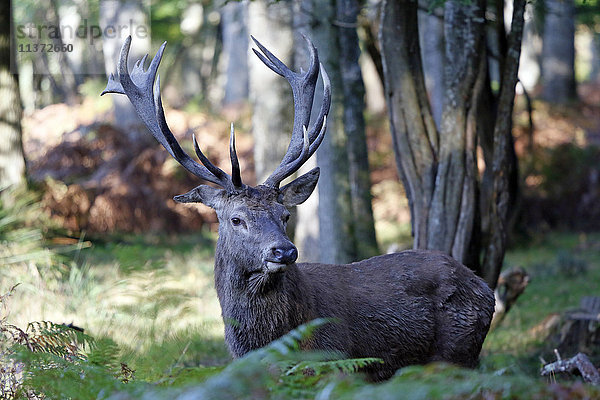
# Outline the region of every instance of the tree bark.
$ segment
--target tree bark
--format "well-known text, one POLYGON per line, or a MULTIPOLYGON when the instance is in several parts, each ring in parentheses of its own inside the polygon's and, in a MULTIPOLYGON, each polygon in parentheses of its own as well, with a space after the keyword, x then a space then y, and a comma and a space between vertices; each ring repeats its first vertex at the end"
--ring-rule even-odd
MULTIPOLYGON (((347 263, 356 259, 356 243, 353 232, 353 216, 349 176, 349 165, 347 148, 348 144, 348 138, 344 131, 344 94, 340 62, 339 31, 332 23, 336 17, 336 9, 335 2, 331 0, 312 0, 311 36, 319 52, 320 61, 325 67, 331 80, 332 90, 332 104, 327 120, 327 133, 317 153, 317 163, 322 168, 318 186, 319 192, 319 224, 321 261, 327 263, 347 263)), ((321 99, 320 91, 316 91, 316 98, 321 99)))
POLYGON ((560 104, 574 99, 576 95, 574 72, 574 60, 575 6, 573 0, 546 0, 546 11, 543 37, 542 64, 543 91, 542 96, 548 102, 560 104))
MULTIPOLYGON (((291 90, 286 80, 275 74, 260 61, 253 53, 249 57, 250 83, 250 97, 253 108, 252 127, 254 139, 254 159, 257 183, 262 183, 275 169, 281 161, 288 147, 294 119, 291 90)), ((277 3, 271 3, 265 0, 259 0, 249 3, 249 30, 259 41, 265 45, 280 59, 288 65, 292 65, 293 57, 292 7, 291 1, 283 0, 277 3)))
POLYGON ((388 0, 383 2, 379 33, 385 81, 384 81, 396 162, 410 206, 412 230, 415 248, 427 248, 429 210, 433 195, 438 164, 437 155, 439 148, 439 137, 428 103, 421 62, 417 18, 417 3, 409 0, 396 1, 388 0))
POLYGON ((226 57, 227 63, 225 89, 223 105, 238 105, 248 99, 249 87, 248 58, 248 45, 247 12, 248 4, 245 2, 230 2, 223 7, 221 12, 222 16, 222 21, 221 26, 223 38, 223 53, 226 57))
POLYGON ((523 25, 523 0, 516 1, 512 29, 501 58, 502 71, 500 96, 497 102, 491 91, 486 59, 484 14, 485 4, 483 0, 466 3, 456 0, 447 0, 444 5, 444 78, 443 109, 439 131, 435 126, 426 92, 420 55, 417 3, 409 0, 397 1, 388 0, 383 2, 380 29, 380 39, 391 128, 397 164, 410 205, 414 242, 413 247, 441 250, 483 275, 491 286, 495 285, 502 263, 506 242, 506 227, 515 192, 514 183, 518 181, 512 139, 512 114, 523 25), (484 193, 489 199, 480 205, 480 191, 476 152, 479 135, 486 155, 486 173, 493 188, 484 193), (485 220, 489 231, 487 241, 481 239, 480 220, 485 220), (484 249, 484 265, 479 264, 484 249))
POLYGON ((337 20, 339 28, 340 57, 340 69, 343 84, 344 108, 343 123, 345 132, 347 136, 347 146, 351 203, 353 218, 353 231, 356 244, 355 259, 363 259, 379 254, 375 233, 369 170, 368 153, 366 144, 365 123, 363 115, 365 107, 365 89, 359 63, 360 50, 357 31, 357 17, 360 10, 360 0, 337 0, 337 20))
POLYGON ((525 0, 515 0, 513 4, 513 14, 510 32, 507 43, 507 53, 502 74, 502 82, 494 131, 493 160, 493 188, 489 204, 488 214, 491 226, 489 240, 486 246, 483 264, 483 277, 491 287, 495 287, 501 269, 505 251, 508 232, 507 226, 510 209, 510 186, 511 168, 514 164, 510 161, 511 151, 513 147, 512 138, 512 116, 519 63, 524 21, 525 0))
MULTIPOLYGON (((100 26, 104 30, 110 26, 114 27, 129 26, 133 29, 139 26, 145 27, 149 26, 140 0, 130 0, 122 2, 114 0, 100 0, 100 26), (134 25, 131 25, 132 20, 134 25)), ((111 96, 115 118, 114 125, 120 129, 124 134, 128 135, 131 141, 143 145, 153 143, 153 137, 147 133, 147 129, 136 113, 129 99, 125 96, 111 96)), ((120 35, 115 33, 114 37, 106 38, 102 41, 106 73, 110 74, 115 72, 121 48, 126 37, 124 32, 120 35)), ((128 68, 131 70, 135 62, 150 52, 150 34, 148 30, 146 35, 132 35, 133 41, 130 51, 128 68)))
MULTIPOLYGON (((294 242, 299 251, 299 259, 303 262, 321 262, 321 257, 319 211, 319 184, 310 197, 301 205, 295 208, 296 216, 296 223, 294 229, 294 242)), ((300 35, 311 36, 310 30, 311 20, 311 13, 306 9, 311 7, 310 2, 294 2, 293 11, 293 25, 295 41, 294 50, 294 68, 297 72, 301 68, 305 69, 309 62, 309 58, 308 49, 300 35)), ((312 156, 298 171, 298 175, 305 174, 317 166, 316 156, 312 156)), ((314 98, 318 98, 322 91, 318 83, 314 98)), ((315 122, 315 112, 311 117, 311 124, 315 122)), ((320 104, 313 104, 313 108, 320 106, 320 104)))
POLYGON ((426 86, 431 105, 432 113, 438 129, 440 128, 445 89, 444 72, 444 28, 443 9, 437 8, 433 10, 419 9, 418 13, 419 33, 419 37, 421 49, 421 55, 423 62, 426 86))
POLYGON ((13 64, 11 70, 11 62, 16 59, 10 55, 12 51, 11 42, 15 36, 11 34, 11 21, 12 13, 10 1, 3 1, 0 6, 0 136, 3 140, 0 140, 0 191, 10 186, 21 186, 25 184, 25 161, 23 152, 21 124, 22 108, 16 71, 17 66, 13 64))
POLYGON ((439 161, 434 192, 432 199, 428 233, 428 247, 444 251, 463 263, 472 258, 469 253, 473 231, 474 217, 477 207, 476 187, 477 183, 476 160, 476 128, 472 118, 473 108, 477 106, 477 81, 483 43, 483 1, 467 3, 451 0, 444 4, 445 60, 445 70, 444 75, 446 87, 440 133, 439 161))

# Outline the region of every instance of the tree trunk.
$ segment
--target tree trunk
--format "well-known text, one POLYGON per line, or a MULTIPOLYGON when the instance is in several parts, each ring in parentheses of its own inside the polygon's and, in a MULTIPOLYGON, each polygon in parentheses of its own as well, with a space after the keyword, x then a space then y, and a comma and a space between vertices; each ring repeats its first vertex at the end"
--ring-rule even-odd
MULTIPOLYGON (((150 34, 147 21, 147 17, 140 1, 136 0, 121 1, 113 0, 100 0, 100 25, 103 31, 109 27, 127 26, 134 31, 137 27, 146 28, 145 34, 132 34, 132 45, 130 51, 128 68, 131 70, 135 62, 150 52, 150 34)), ((153 139, 138 116, 127 96, 112 96, 115 120, 114 125, 130 137, 131 141, 140 144, 148 144, 153 143, 153 139)), ((115 73, 121 47, 128 33, 116 34, 112 37, 106 37, 102 40, 106 74, 115 73)))
POLYGON ((11 65, 11 60, 16 59, 11 54, 11 41, 15 39, 11 32, 11 20, 12 14, 10 1, 3 1, 0 6, 0 136, 3 140, 0 140, 0 191, 10 186, 20 186, 25 184, 25 161, 23 152, 21 124, 22 110, 17 76, 16 65, 11 65))
MULTIPOLYGON (((294 242, 299 251, 299 259, 303 262, 321 262, 320 225, 318 216, 319 212, 319 183, 317 189, 313 191, 312 195, 300 206, 296 208, 296 221, 294 235, 294 242)), ((310 2, 294 2, 293 15, 293 23, 296 42, 294 46, 294 66, 295 70, 305 69, 309 62, 309 58, 308 49, 300 35, 312 37, 310 30, 311 24, 310 2)), ((308 160, 298 171, 298 175, 305 174, 317 166, 317 156, 315 155, 308 160)), ((315 97, 317 100, 322 93, 321 88, 318 83, 315 93, 315 97)), ((316 113, 311 114, 311 124, 315 122, 316 117, 316 113)), ((315 101, 312 108, 321 106, 315 101)))
MULTIPOLYGON (((428 232, 428 248, 438 249, 446 252, 462 263, 476 262, 476 258, 470 253, 477 206, 476 124, 474 120, 477 99, 481 85, 476 85, 479 74, 483 42, 483 14, 484 6, 482 1, 467 4, 457 1, 447 1, 444 7, 445 57, 445 71, 444 76, 446 87, 440 131, 439 164, 436 177, 436 183, 432 199, 428 232)), ((476 270, 477 265, 468 265, 476 270)))
MULTIPOLYGON (((325 67, 331 79, 333 96, 331 110, 327 120, 327 134, 317 153, 317 163, 322 168, 317 192, 298 209, 296 236, 295 240, 302 260, 343 263, 378 254, 372 213, 368 163, 363 114, 364 102, 364 89, 358 61, 359 51, 356 29, 356 19, 359 9, 357 1, 343 1, 319 0, 312 2, 295 3, 293 24, 297 32, 307 34, 318 48, 320 61, 325 67)), ((292 108, 288 103, 286 112, 284 99, 291 99, 287 85, 284 80, 286 92, 265 96, 264 88, 274 89, 281 79, 260 65, 254 69, 261 74, 256 78, 251 76, 251 93, 256 93, 255 103, 273 101, 276 112, 272 117, 262 117, 255 111, 254 118, 274 125, 272 129, 263 129, 262 132, 275 132, 293 121, 292 108), (259 81, 260 87, 253 87, 259 81)), ((262 180, 261 171, 268 175, 280 161, 289 143, 289 134, 260 138, 255 130, 255 160, 258 180, 262 180), (279 152, 275 152, 277 141, 285 137, 279 152), (268 162, 274 163, 268 168, 260 168, 268 162), (263 147, 265 154, 256 152, 263 147)), ((250 27, 253 32, 267 27, 270 32, 256 33, 257 37, 271 47, 272 43, 262 39, 274 31, 277 36, 272 42, 281 41, 283 28, 273 29, 273 21, 257 19, 256 10, 266 15, 287 3, 281 2, 266 7, 259 2, 250 4, 250 24, 256 24, 256 30, 250 27)), ((295 69, 306 68, 307 62, 305 41, 301 40, 294 47, 283 42, 282 49, 275 48, 273 52, 285 62, 290 62, 285 50, 297 49, 296 53, 291 54, 296 60, 295 69)), ((317 85, 313 109, 319 109, 322 96, 322 85, 317 85)), ((311 160, 301 169, 300 174, 315 163, 311 160)), ((290 126, 285 132, 292 131, 290 126)), ((277 19, 282 20, 281 14, 277 19)))
POLYGON ((539 82, 541 74, 540 61, 542 45, 542 39, 538 28, 539 22, 539 15, 536 16, 535 3, 527 3, 525 12, 521 55, 519 73, 519 80, 525 90, 530 93, 535 89, 539 82))
POLYGON ((589 79, 593 82, 600 82, 600 32, 592 32, 592 40, 590 43, 590 52, 592 55, 592 60, 591 62, 592 68, 589 79))
POLYGON ((353 218, 353 230, 356 247, 355 259, 364 259, 375 255, 379 253, 375 234, 369 169, 368 155, 366 143, 365 124, 363 114, 365 107, 365 91, 359 62, 360 50, 357 32, 357 17, 360 10, 360 0, 337 0, 337 19, 339 27, 340 69, 343 84, 344 108, 343 123, 345 132, 347 136, 347 146, 351 203, 353 218))
POLYGON ((439 7, 433 10, 419 9, 418 16, 420 42, 425 78, 425 82, 431 106, 432 112, 437 128, 440 128, 444 94, 445 90, 444 71, 444 28, 443 9, 439 7))
MULTIPOLYGON (((513 28, 500 56, 502 68, 501 90, 497 111, 490 87, 484 37, 484 4, 482 0, 466 3, 455 0, 448 0, 444 5, 444 84, 443 109, 439 131, 435 127, 425 87, 420 52, 416 2, 408 0, 398 1, 383 1, 380 29, 380 39, 391 128, 397 164, 409 201, 415 248, 437 249, 447 253, 485 277, 490 285, 494 286, 501 266, 506 244, 506 228, 511 202, 511 183, 516 175, 515 164, 511 159, 512 149, 511 122, 523 22, 524 1, 516 0, 513 18, 513 28), (478 133, 482 135, 482 145, 491 155, 486 165, 493 180, 488 203, 493 205, 481 209, 487 214, 490 231, 485 245, 484 266, 480 267, 480 258, 483 242, 480 237, 480 206, 476 150, 478 133), (488 137, 483 134, 488 131, 494 133, 488 137)), ((499 38, 502 43, 505 39, 503 34, 499 38)))
MULTIPOLYGON (((322 168, 318 186, 319 192, 319 211, 320 245, 321 261, 327 263, 345 263, 356 260, 356 244, 353 232, 353 220, 349 174, 349 165, 347 148, 348 144, 348 138, 344 131, 344 93, 340 62, 339 31, 332 23, 336 17, 336 9, 335 2, 331 0, 312 0, 311 36, 315 45, 319 50, 320 61, 325 67, 331 80, 332 100, 331 109, 327 119, 327 133, 317 153, 317 163, 322 168)), ((315 96, 319 100, 322 92, 319 86, 315 96)))
MULTIPOLYGON (((249 62, 250 78, 250 97, 253 108, 252 127, 254 139, 254 158, 257 183, 262 183, 275 169, 281 161, 288 147, 294 120, 291 90, 286 80, 275 74, 260 61, 254 54, 250 54, 249 62)), ((292 21, 292 1, 284 0, 277 3, 272 3, 266 0, 257 0, 249 3, 249 30, 259 41, 265 45, 280 59, 288 65, 292 65, 293 48, 292 21)))
MULTIPOLYGON (((71 64, 69 57, 61 54, 58 51, 58 63, 60 67, 61 81, 61 87, 65 96, 65 102, 70 105, 76 104, 78 93, 77 89, 79 82, 77 78, 76 71, 71 64)), ((64 26, 60 18, 58 0, 50 0, 50 8, 46 14, 46 19, 52 26, 64 26)), ((51 38, 54 45, 62 49, 65 44, 61 34, 51 38)))
POLYGON ((491 226, 489 239, 486 245, 483 267, 483 277, 491 287, 495 287, 501 269, 505 251, 508 232, 507 225, 511 208, 511 175, 517 172, 510 170, 515 166, 510 158, 514 147, 512 140, 512 116, 519 63, 522 36, 524 22, 525 0, 515 0, 513 4, 513 14, 510 33, 508 39, 506 57, 502 74, 502 82, 494 131, 493 158, 493 188, 489 204, 488 214, 491 226))
POLYGON ((173 64, 179 66, 179 68, 173 68, 166 77, 165 82, 170 82, 180 88, 180 100, 176 106, 182 107, 192 101, 200 102, 204 104, 208 104, 208 84, 205 78, 207 74, 205 65, 204 52, 210 52, 210 45, 203 40, 204 36, 204 30, 206 30, 208 9, 207 11, 201 3, 195 2, 187 5, 183 13, 179 26, 180 30, 184 37, 176 52, 176 56, 173 64))
POLYGON ((427 248, 429 210, 434 190, 439 144, 438 133, 429 107, 421 62, 417 20, 417 3, 409 0, 397 1, 389 0, 383 2, 381 15, 380 32, 381 53, 385 79, 384 83, 388 105, 390 124, 398 172, 402 179, 412 215, 411 222, 415 248, 427 248))
POLYGON ((572 100, 576 97, 576 93, 574 73, 574 57, 575 9, 574 0, 546 0, 546 9, 543 38, 542 61, 543 97, 546 101, 559 104, 572 100))
POLYGON ((226 57, 227 63, 225 89, 223 105, 238 105, 248 99, 249 82, 248 63, 248 44, 247 12, 248 4, 245 2, 231 2, 222 7, 222 21, 221 25, 223 34, 223 53, 226 57))

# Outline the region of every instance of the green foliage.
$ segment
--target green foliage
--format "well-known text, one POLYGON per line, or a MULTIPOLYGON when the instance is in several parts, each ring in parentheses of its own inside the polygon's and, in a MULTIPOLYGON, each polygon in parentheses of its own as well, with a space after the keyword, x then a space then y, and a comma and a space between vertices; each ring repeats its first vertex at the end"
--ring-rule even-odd
POLYGON ((596 0, 575 0, 576 14, 576 18, 577 22, 586 25, 592 29, 592 32, 596 32, 600 24, 600 1, 596 0))
POLYGON ((125 364, 117 361, 121 352, 117 345, 110 339, 95 340, 80 329, 47 321, 30 322, 25 330, 7 322, 7 300, 14 292, 16 285, 7 293, 0 297, 0 304, 5 314, 0 321, 0 331, 2 335, 0 361, 3 366, 0 376, 0 398, 60 398, 83 399, 102 398, 114 391, 121 390, 124 383, 131 382, 134 378, 134 371, 125 364))
POLYGON ((148 398, 165 399, 180 396, 184 398, 219 399, 231 398, 242 399, 288 399, 331 398, 340 399, 397 398, 401 392, 401 398, 434 400, 439 399, 544 399, 580 397, 591 398, 600 395, 600 389, 579 384, 569 385, 547 385, 543 380, 516 374, 506 374, 506 370, 487 372, 464 369, 445 364, 432 364, 425 366, 414 366, 403 368, 389 381, 378 384, 368 383, 353 372, 379 361, 371 359, 324 361, 324 354, 298 352, 301 342, 328 320, 317 320, 300 327, 262 349, 257 350, 233 362, 221 371, 203 369, 182 371, 178 383, 193 383, 197 385, 186 389, 174 388, 161 389, 150 386, 133 394, 125 392, 119 393, 118 399, 148 398))
MULTIPOLYGON (((510 249, 506 264, 521 265, 532 274, 532 282, 521 299, 509 313, 503 325, 487 338, 480 367, 473 371, 440 364, 405 368, 387 382, 376 384, 366 383, 359 371, 381 361, 374 359, 345 359, 339 354, 300 352, 301 344, 328 320, 320 320, 299 328, 266 347, 231 362, 222 337, 222 327, 212 281, 211 253, 214 238, 197 235, 177 238, 121 236, 97 246, 67 263, 57 283, 32 287, 24 284, 17 289, 24 291, 11 299, 18 303, 50 302, 55 310, 67 305, 76 317, 75 323, 86 328, 85 336, 62 325, 49 322, 23 323, 23 333, 36 340, 38 351, 31 351, 26 344, 16 344, 9 332, 2 351, 14 364, 3 363, 8 371, 26 370, 20 382, 22 398, 28 393, 43 393, 49 398, 94 399, 98 398, 139 399, 171 399, 181 395, 191 398, 305 399, 312 398, 360 399, 367 398, 454 399, 512 398, 517 399, 598 398, 598 390, 582 384, 568 383, 561 377, 555 378, 561 385, 550 385, 538 375, 540 354, 547 358, 542 336, 531 333, 547 314, 577 306, 580 296, 596 294, 600 273, 600 235, 557 234, 540 238, 532 245, 510 249), (565 269, 558 280, 559 266, 565 269)), ((32 226, 26 219, 15 226, 32 226)), ((45 243, 41 234, 40 247, 45 243)))
POLYGON ((0 264, 5 265, 34 261, 42 263, 49 263, 51 258, 51 254, 43 245, 43 238, 42 231, 32 223, 40 219, 35 216, 40 210, 39 204, 36 200, 36 196, 29 192, 18 190, 12 190, 8 193, 4 193, 0 200, 0 264))
MULTIPOLYGON (((23 349, 15 355, 18 361, 23 363, 26 372, 23 384, 23 390, 33 391, 49 398, 86 399, 106 398, 112 393, 119 390, 133 390, 140 386, 147 386, 142 383, 134 385, 130 388, 125 386, 124 377, 114 373, 111 369, 85 360, 75 363, 58 356, 47 353, 33 353, 23 349)), ((127 375, 127 380, 131 380, 131 375, 127 375)), ((129 371, 125 365, 123 371, 129 371)))

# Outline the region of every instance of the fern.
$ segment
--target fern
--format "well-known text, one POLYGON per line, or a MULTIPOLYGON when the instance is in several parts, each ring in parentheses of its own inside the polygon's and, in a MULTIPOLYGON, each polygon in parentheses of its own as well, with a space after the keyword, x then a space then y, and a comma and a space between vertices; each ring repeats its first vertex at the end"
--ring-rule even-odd
POLYGON ((374 364, 379 364, 384 362, 379 358, 357 358, 353 359, 343 359, 324 361, 301 361, 285 371, 285 375, 291 375, 300 373, 306 375, 321 375, 339 372, 346 374, 351 374, 356 373, 374 364))
POLYGON ((280 359, 294 352, 299 352, 302 342, 306 341, 311 338, 316 330, 326 324, 329 323, 335 322, 335 320, 330 318, 319 318, 307 323, 299 326, 280 338, 274 341, 262 349, 264 352, 266 357, 269 358, 280 359))
MULTIPOLYGON (((313 398, 342 372, 350 374, 381 360, 374 359, 326 360, 331 358, 334 353, 312 352, 299 352, 302 343, 310 340, 316 329, 332 321, 328 319, 318 319, 300 326, 263 348, 254 351, 228 365, 224 370, 208 379, 201 385, 183 392, 183 397, 209 399, 240 398, 313 398)), ((148 397, 156 397, 157 393, 151 390, 148 397)))
POLYGON ((78 399, 102 397, 100 393, 110 393, 122 389, 122 384, 133 381, 135 371, 125 364, 118 361, 120 350, 114 341, 107 339, 97 340, 79 330, 68 326, 47 321, 30 322, 25 330, 8 323, 6 315, 7 300, 13 293, 17 284, 10 291, 0 297, 0 304, 4 314, 0 321, 0 332, 3 339, 0 356, 0 362, 3 367, 0 373, 0 398, 9 399, 22 397, 29 398, 69 398, 78 399))

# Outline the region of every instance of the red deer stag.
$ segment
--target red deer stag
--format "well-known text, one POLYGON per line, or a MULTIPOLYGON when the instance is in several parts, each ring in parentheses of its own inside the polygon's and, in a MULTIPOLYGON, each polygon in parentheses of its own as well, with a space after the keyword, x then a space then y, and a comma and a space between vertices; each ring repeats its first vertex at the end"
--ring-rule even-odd
POLYGON ((306 39, 310 52, 310 66, 306 72, 295 73, 253 38, 260 51, 253 50, 266 66, 287 79, 292 88, 295 115, 290 145, 281 163, 263 184, 253 187, 242 184, 232 125, 229 147, 232 169, 231 176, 211 163, 201 151, 194 136, 195 152, 203 165, 196 162, 181 148, 167 125, 161 100, 157 71, 166 43, 162 45, 146 71, 144 66, 146 57, 136 63, 132 71, 128 71, 127 62, 131 38, 127 38, 121 50, 117 74, 111 75, 104 93, 126 94, 151 133, 180 164, 199 178, 219 186, 202 185, 174 198, 179 202, 200 202, 216 210, 220 226, 215 258, 215 284, 225 323, 225 339, 233 356, 238 357, 265 345, 299 325, 320 317, 331 317, 338 321, 319 328, 306 347, 340 352, 351 357, 379 357, 385 362, 367 371, 374 380, 387 379, 400 367, 437 361, 444 361, 468 367, 475 366, 494 311, 494 295, 486 283, 466 267, 441 252, 415 250, 379 256, 346 265, 296 263, 298 251, 286 235, 286 224, 290 215, 287 208, 303 203, 313 191, 319 177, 318 167, 280 188, 280 183, 299 169, 317 149, 323 139, 331 98, 329 79, 310 40, 306 39), (308 128, 319 69, 324 83, 323 101, 315 124, 308 128))

